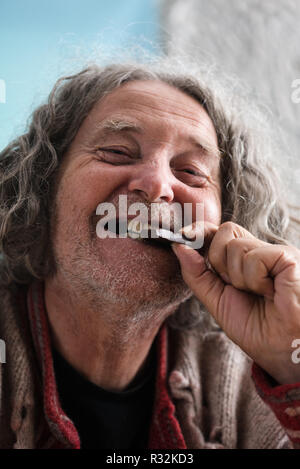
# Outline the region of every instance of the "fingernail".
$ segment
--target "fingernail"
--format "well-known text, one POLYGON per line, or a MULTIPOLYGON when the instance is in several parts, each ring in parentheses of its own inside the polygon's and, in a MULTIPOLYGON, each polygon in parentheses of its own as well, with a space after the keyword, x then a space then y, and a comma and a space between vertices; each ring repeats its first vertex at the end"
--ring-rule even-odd
POLYGON ((193 249, 193 248, 185 244, 172 243, 171 246, 174 252, 176 253, 178 249, 181 249, 181 248, 178 247, 180 246, 178 245, 182 246, 182 250, 183 249, 184 249, 188 250, 193 249))
POLYGON ((176 243, 171 243, 171 247, 172 249, 176 254, 176 247, 177 247, 176 243))
POLYGON ((196 234, 195 230, 194 229, 190 224, 189 226, 183 227, 180 231, 186 238, 191 239, 195 238, 196 234))

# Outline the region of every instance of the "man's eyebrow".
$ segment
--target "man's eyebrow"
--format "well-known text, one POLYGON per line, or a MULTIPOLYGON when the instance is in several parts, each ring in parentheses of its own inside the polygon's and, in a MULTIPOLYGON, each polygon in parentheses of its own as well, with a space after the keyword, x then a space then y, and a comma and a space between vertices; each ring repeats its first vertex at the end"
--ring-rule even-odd
POLYGON ((111 118, 103 121, 96 125, 96 132, 98 133, 100 132, 109 133, 125 131, 134 131, 140 133, 142 133, 142 128, 137 125, 136 123, 119 118, 111 118))
POLYGON ((203 140, 202 142, 200 139, 193 136, 192 135, 189 139, 190 143, 191 143, 202 151, 205 155, 210 156, 215 156, 219 159, 222 155, 222 151, 215 145, 212 145, 208 142, 203 140))
MULTIPOLYGON (((139 133, 139 134, 143 132, 143 129, 134 122, 126 120, 123 118, 109 118, 102 121, 96 125, 96 134, 98 135, 103 132, 105 134, 121 132, 132 131, 139 133)), ((190 143, 199 148, 200 148, 203 153, 208 156, 215 156, 219 158, 222 156, 222 153, 218 147, 210 144, 206 141, 200 141, 200 139, 193 136, 189 138, 190 143)))

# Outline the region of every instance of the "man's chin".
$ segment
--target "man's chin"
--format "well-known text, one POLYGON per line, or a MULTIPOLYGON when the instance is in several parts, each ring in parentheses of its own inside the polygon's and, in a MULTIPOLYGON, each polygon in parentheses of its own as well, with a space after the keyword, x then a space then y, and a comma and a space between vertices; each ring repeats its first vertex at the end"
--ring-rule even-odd
POLYGON ((172 249, 164 250, 153 247, 143 247, 142 242, 121 240, 117 239, 106 242, 93 244, 89 246, 82 243, 78 244, 76 249, 66 260, 66 257, 56 258, 58 269, 69 286, 75 297, 84 297, 95 305, 107 304, 108 309, 110 303, 115 305, 126 306, 131 309, 147 308, 151 310, 171 307, 181 303, 191 295, 190 290, 185 283, 182 277, 179 263, 172 249))
POLYGON ((148 275, 134 275, 133 273, 125 279, 122 275, 116 274, 113 279, 110 275, 105 281, 99 281, 99 293, 102 298, 115 304, 118 303, 122 306, 127 306, 129 310, 142 310, 153 311, 163 309, 173 308, 187 299, 193 294, 184 281, 179 270, 176 275, 169 276, 165 277, 161 275, 154 276, 153 273, 148 272, 148 275))

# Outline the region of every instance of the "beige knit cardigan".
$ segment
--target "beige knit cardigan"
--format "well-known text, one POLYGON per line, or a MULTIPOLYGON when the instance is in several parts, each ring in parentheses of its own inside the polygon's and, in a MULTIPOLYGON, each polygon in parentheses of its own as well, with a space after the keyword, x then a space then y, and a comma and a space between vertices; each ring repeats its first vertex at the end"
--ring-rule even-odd
MULTIPOLYGON (((293 447, 283 428, 270 408, 262 401, 255 388, 251 375, 251 360, 216 327, 204 332, 200 325, 189 331, 182 331, 168 327, 168 381, 170 394, 175 406, 178 419, 188 448, 289 448, 293 447)), ((28 320, 24 322, 19 312, 17 297, 20 286, 15 285, 9 288, 0 287, 0 338, 6 342, 6 363, 0 364, 0 448, 35 448, 45 422, 43 408, 42 379, 34 349, 28 320)), ((190 300, 189 307, 193 307, 194 303, 190 300)))

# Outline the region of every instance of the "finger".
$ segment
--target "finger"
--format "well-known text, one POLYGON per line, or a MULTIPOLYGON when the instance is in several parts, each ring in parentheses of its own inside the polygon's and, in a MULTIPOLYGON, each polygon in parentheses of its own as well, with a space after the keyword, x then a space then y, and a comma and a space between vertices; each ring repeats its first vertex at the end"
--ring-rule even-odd
POLYGON ((230 222, 226 222, 220 226, 218 230, 212 240, 209 249, 208 253, 208 257, 209 261, 212 266, 222 277, 226 281, 228 281, 229 274, 228 270, 227 251, 227 247, 230 242, 235 239, 242 239, 253 240, 253 245, 262 246, 260 245, 267 244, 262 241, 255 238, 252 234, 242 227, 234 223, 230 222))
MULTIPOLYGON (((266 244, 266 245, 252 250, 245 254, 244 261, 244 277, 246 283, 252 291, 266 295, 271 294, 271 281, 273 289, 273 295, 277 294, 277 299, 281 298, 286 304, 295 300, 299 302, 299 289, 296 285, 300 285, 300 273, 299 260, 297 257, 297 250, 295 248, 288 246, 266 244)), ((276 300, 274 295, 274 301, 276 300)))
POLYGON ((227 243, 227 271, 221 275, 226 282, 231 284, 236 288, 242 290, 255 292, 259 294, 269 293, 271 294, 273 290, 272 286, 273 284, 272 280, 268 277, 268 274, 261 264, 257 264, 257 271, 252 271, 252 277, 246 277, 244 271, 246 254, 252 250, 257 248, 257 240, 253 239, 235 238, 227 243))
POLYGON ((253 249, 250 249, 241 256, 242 260, 242 270, 241 275, 243 284, 242 289, 251 291, 252 292, 264 296, 272 301, 274 297, 274 284, 273 280, 270 276, 269 270, 266 264, 263 259, 264 259, 269 246, 265 246, 263 247, 257 247, 253 249))
POLYGON ((236 289, 232 286, 227 284, 221 279, 219 275, 211 271, 207 266, 203 257, 198 252, 187 246, 179 244, 173 248, 180 262, 183 279, 206 309, 214 318, 227 335, 238 343, 246 326, 249 316, 249 312, 252 308, 255 300, 254 295, 243 292, 236 289))
POLYGON ((214 236, 218 229, 218 225, 213 224, 212 222, 204 221, 196 221, 191 224, 184 227, 178 231, 185 237, 190 240, 195 240, 197 237, 198 241, 202 236, 203 242, 203 246, 200 250, 200 254, 204 255, 207 253, 209 246, 214 236))
POLYGON ((180 263, 182 275, 184 280, 201 302, 213 315, 217 315, 218 305, 224 289, 225 285, 221 278, 215 273, 209 269, 205 261, 204 257, 195 250, 186 245, 173 243, 172 247, 180 263))
POLYGON ((196 221, 191 224, 183 227, 179 230, 179 234, 180 233, 189 239, 194 239, 199 232, 201 233, 204 231, 205 236, 206 235, 211 232, 215 233, 218 229, 218 225, 208 221, 196 221))

